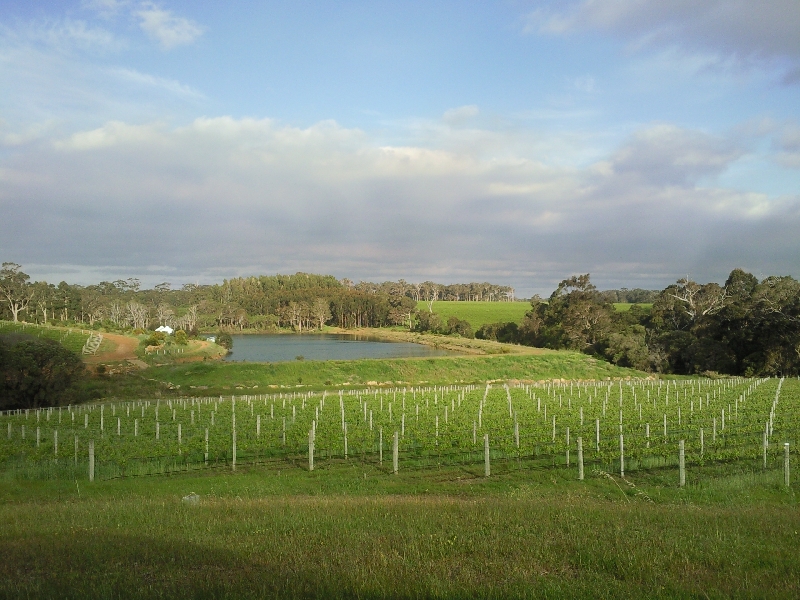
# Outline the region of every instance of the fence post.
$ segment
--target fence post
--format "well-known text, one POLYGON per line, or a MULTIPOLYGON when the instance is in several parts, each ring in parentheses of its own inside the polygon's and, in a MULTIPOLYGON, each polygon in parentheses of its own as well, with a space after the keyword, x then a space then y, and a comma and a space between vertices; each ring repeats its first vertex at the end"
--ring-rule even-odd
POLYGON ((383 448, 382 446, 383 444, 382 427, 379 427, 379 462, 382 466, 383 458, 383 448))
POLYGON ((54 454, 57 458, 58 455, 58 429, 54 430, 54 454))
POLYGON ((393 473, 397 475, 399 468, 399 437, 397 431, 395 431, 393 441, 393 473))
POLYGON ((489 477, 491 473, 490 468, 490 456, 489 437, 488 433, 484 435, 484 448, 485 470, 485 476, 489 477))
POLYGON ((209 453, 209 432, 208 428, 205 428, 205 443, 204 462, 206 466, 208 465, 209 453))
POLYGON ((308 448, 308 459, 309 471, 314 471, 314 434, 313 429, 309 429, 308 448))
POLYGON ((684 440, 679 440, 679 483, 680 487, 685 487, 685 445, 684 440))
POLYGON ((624 478, 624 443, 623 434, 620 434, 619 438, 620 460, 620 476, 624 478))
POLYGON ((784 445, 784 482, 786 487, 790 487, 790 451, 789 453, 790 446, 787 441, 784 445))
POLYGON ((582 437, 577 437, 577 449, 578 471, 578 480, 583 482, 584 478, 584 467, 583 454, 582 437))
POLYGON ((93 483, 95 476, 95 465, 94 444, 94 440, 90 440, 88 445, 89 455, 89 481, 93 483))
POLYGON ((767 458, 768 444, 768 440, 766 430, 763 434, 763 441, 762 445, 763 455, 763 468, 766 469, 767 467, 767 458))

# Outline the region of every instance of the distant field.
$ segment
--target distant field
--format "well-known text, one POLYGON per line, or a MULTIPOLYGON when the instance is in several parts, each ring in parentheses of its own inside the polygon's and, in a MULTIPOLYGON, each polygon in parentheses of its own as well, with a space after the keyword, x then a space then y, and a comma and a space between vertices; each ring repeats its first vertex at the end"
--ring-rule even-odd
MULTIPOLYGON (((632 303, 614 303, 614 307, 616 311, 623 312, 629 311, 634 304, 632 303)), ((652 308, 653 304, 651 303, 641 303, 637 304, 646 311, 648 311, 652 308)))
MULTIPOLYGON (((441 316, 445 322, 451 316, 455 316, 460 319, 468 321, 474 330, 487 323, 506 322, 521 323, 525 313, 531 309, 531 305, 527 302, 472 302, 438 301, 433 303, 433 311, 441 316)), ((418 310, 428 310, 428 304, 424 302, 418 302, 418 310)))

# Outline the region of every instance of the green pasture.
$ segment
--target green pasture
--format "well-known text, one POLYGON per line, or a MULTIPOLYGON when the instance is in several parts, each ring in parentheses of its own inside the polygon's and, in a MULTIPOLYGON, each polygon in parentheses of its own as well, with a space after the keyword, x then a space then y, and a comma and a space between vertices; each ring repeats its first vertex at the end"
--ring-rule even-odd
MULTIPOLYGON (((475 331, 483 325, 488 323, 505 322, 521 323, 525 313, 531 309, 531 305, 527 302, 495 302, 483 301, 471 302, 449 301, 435 301, 433 305, 433 311, 441 316, 445 323, 450 316, 455 316, 460 319, 468 321, 475 331)), ((419 302, 417 307, 419 311, 428 310, 428 302, 419 302)))
POLYGON ((784 486, 782 441, 797 445, 800 426, 800 380, 734 380, 571 382, 516 386, 450 386, 345 391, 309 391, 252 392, 236 398, 152 399, 0 415, 0 597, 420 598, 565 598, 797 597, 800 593, 800 518, 795 483, 784 486), (379 426, 385 434, 399 428, 401 411, 406 415, 397 474, 393 474, 389 435, 384 436, 383 463, 377 450, 379 426), (569 466, 564 456, 580 435, 584 441, 585 479, 578 482, 575 453, 569 466), (775 405, 767 467, 762 466, 760 442, 764 419, 775 405), (617 426, 622 417, 629 463, 624 477, 619 476, 617 426), (687 486, 678 486, 677 440, 687 440, 687 486), (88 439, 95 441, 97 480, 89 483, 85 456, 88 439), (316 469, 308 472, 308 429, 316 422, 316 469), (491 436, 492 475, 484 476, 482 434, 491 436), (231 450, 234 408, 239 459, 234 473, 231 450), (348 425, 349 456, 343 456, 341 410, 348 425), (600 420, 603 434, 599 452, 593 445, 595 418, 600 420), (203 458, 204 430, 210 431, 208 465, 203 458), (60 429, 61 451, 55 459, 53 430, 60 429), (79 436, 79 464, 73 464, 73 436, 79 436), (706 430, 705 453, 700 455, 698 431, 706 430), (514 421, 521 428, 519 449, 514 439, 514 421), (667 436, 661 431, 662 415, 667 415, 667 436), (177 425, 182 424, 182 445, 177 444, 177 425), (159 441, 154 436, 155 422, 161 422, 159 441), (480 412, 482 425, 472 436, 480 412), (144 475, 163 469, 169 475, 144 475))
MULTIPOLYGON (((468 321, 475 331, 485 324, 501 322, 508 322, 521 323, 525 315, 531 308, 530 303, 518 301, 512 302, 494 302, 484 301, 472 302, 450 301, 435 301, 433 305, 433 311, 441 316, 445 323, 450 316, 455 316, 460 319, 468 321)), ((615 310, 624 312, 629 310, 634 305, 630 303, 614 303, 615 310)), ((429 310, 427 302, 422 301, 417 304, 418 311, 429 310)), ((653 304, 639 304, 644 310, 650 310, 653 304)))
POLYGON ((644 311, 650 311, 653 305, 652 303, 642 303, 638 304, 628 303, 614 303, 613 305, 616 311, 621 312, 626 312, 630 310, 634 305, 641 307, 644 311))
POLYGON ((441 384, 456 382, 519 379, 531 380, 561 378, 580 379, 604 379, 608 377, 646 377, 645 373, 616 366, 577 352, 550 351, 539 355, 458 356, 426 358, 368 359, 349 361, 299 361, 276 363, 244 363, 208 361, 151 368, 147 373, 147 377, 181 386, 182 393, 191 393, 191 386, 205 386, 207 393, 230 393, 238 388, 253 389, 258 386, 262 393, 269 391, 269 386, 310 386, 318 388, 334 385, 363 385, 369 382, 402 382, 414 384, 422 382, 441 384))
MULTIPOLYGON (((68 349, 80 355, 83 347, 89 336, 89 331, 76 328, 65 328, 23 323, 15 323, 7 321, 0 321, 0 335, 14 333, 20 333, 39 338, 50 339, 58 342, 68 349)), ((101 344, 99 351, 105 351, 110 345, 105 339, 101 344)))

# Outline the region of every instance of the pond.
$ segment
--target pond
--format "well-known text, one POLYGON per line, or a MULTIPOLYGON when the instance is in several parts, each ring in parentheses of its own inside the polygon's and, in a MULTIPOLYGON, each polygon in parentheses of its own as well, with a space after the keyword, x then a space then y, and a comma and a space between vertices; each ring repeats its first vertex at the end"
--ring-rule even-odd
POLYGON ((351 360, 367 358, 377 359, 411 357, 427 357, 456 355, 457 353, 408 342, 391 342, 369 337, 344 334, 255 334, 251 335, 233 335, 233 351, 224 358, 228 361, 271 362, 294 361, 300 356, 305 360, 351 360))

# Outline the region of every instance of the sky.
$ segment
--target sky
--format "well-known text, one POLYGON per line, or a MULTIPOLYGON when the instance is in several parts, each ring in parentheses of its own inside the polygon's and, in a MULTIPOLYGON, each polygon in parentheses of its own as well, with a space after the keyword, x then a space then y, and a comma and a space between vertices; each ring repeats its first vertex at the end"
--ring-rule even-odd
POLYGON ((681 278, 723 282, 733 268, 743 268, 759 277, 800 274, 800 4, 797 0, 695 0, 413 1, 258 1, 4 0, 0 5, 0 260, 19 263, 32 279, 87 284, 137 276, 146 285, 220 282, 229 277, 304 271, 368 281, 490 282, 514 286, 518 296, 548 295, 563 278, 588 272, 598 288, 662 288, 681 278))

